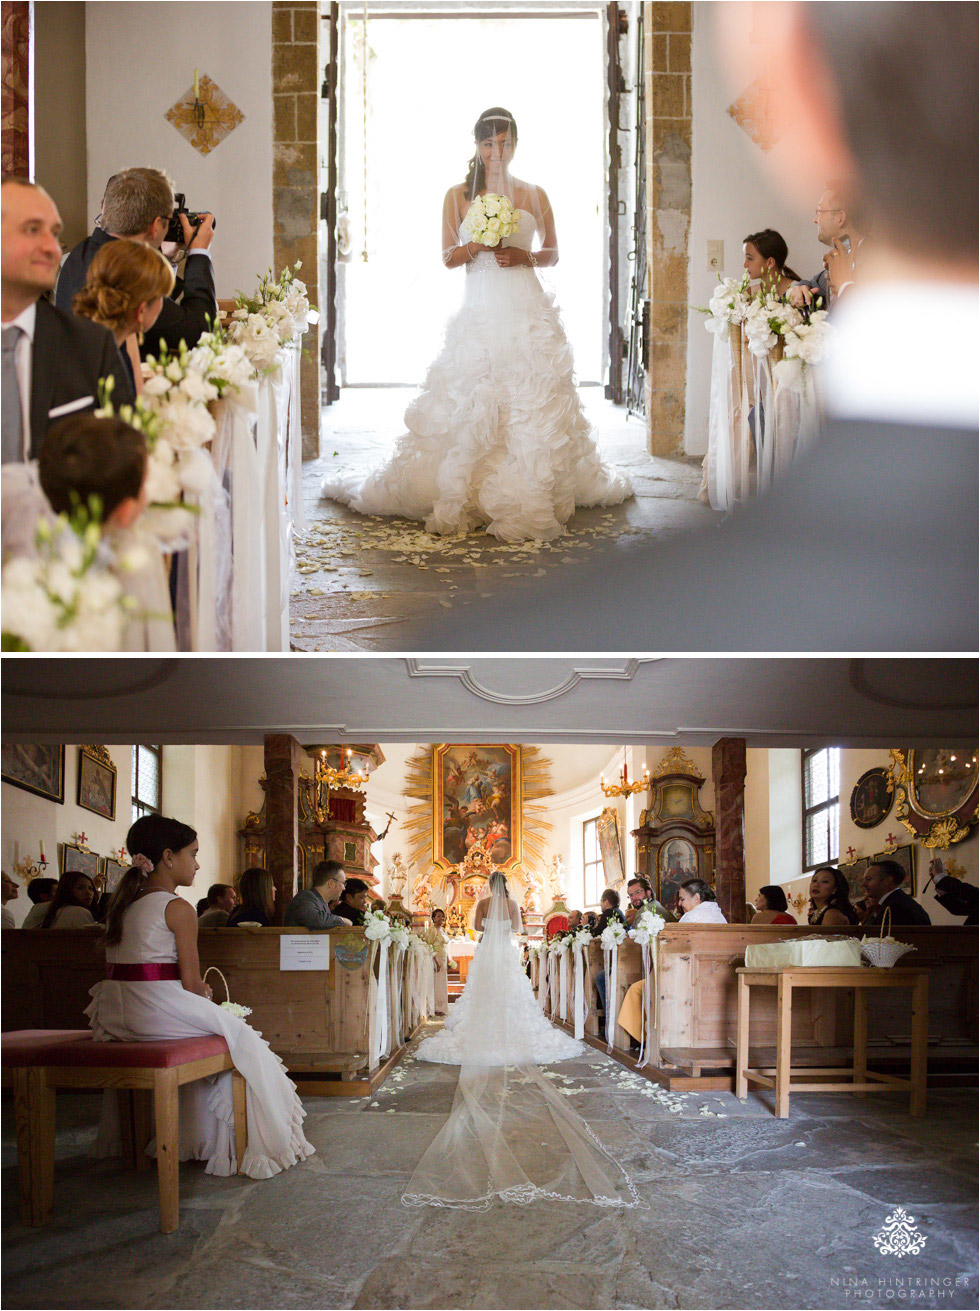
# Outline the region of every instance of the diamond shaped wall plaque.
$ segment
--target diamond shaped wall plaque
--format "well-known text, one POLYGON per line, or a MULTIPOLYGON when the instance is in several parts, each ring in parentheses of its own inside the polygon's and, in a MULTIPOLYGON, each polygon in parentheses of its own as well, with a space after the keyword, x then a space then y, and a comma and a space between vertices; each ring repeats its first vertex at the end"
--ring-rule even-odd
POLYGON ((738 99, 729 106, 727 112, 733 119, 763 151, 769 152, 782 136, 781 126, 772 110, 769 88, 765 79, 760 76, 749 85, 738 99))
POLYGON ((244 120, 244 115, 209 77, 201 76, 198 80, 197 97, 192 85, 164 116, 190 144, 203 155, 208 154, 244 120))

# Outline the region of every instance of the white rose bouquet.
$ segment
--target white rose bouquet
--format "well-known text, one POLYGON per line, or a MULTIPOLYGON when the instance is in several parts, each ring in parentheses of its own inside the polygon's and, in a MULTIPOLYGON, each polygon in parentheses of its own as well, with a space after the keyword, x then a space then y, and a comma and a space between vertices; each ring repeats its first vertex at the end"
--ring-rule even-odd
POLYGON ((717 285, 706 309, 702 307, 696 307, 698 312, 707 316, 705 324, 706 329, 723 338, 727 337, 730 325, 736 326, 744 322, 750 301, 748 272, 746 270, 741 279, 725 278, 717 285))
POLYGON ((231 340, 223 327, 219 323, 209 332, 200 337, 196 346, 189 353, 188 364, 217 389, 218 398, 223 399, 232 396, 247 408, 254 409, 257 403, 256 370, 242 346, 231 340))
POLYGON ((760 293, 750 304, 744 321, 746 338, 750 352, 758 357, 765 356, 777 343, 780 337, 784 337, 792 330, 803 324, 803 316, 795 307, 777 297, 760 293))
POLYGON ((393 945, 398 948, 407 948, 409 943, 410 935, 408 928, 401 920, 396 920, 390 924, 389 936, 393 945))
POLYGON ((229 334, 233 342, 240 345, 259 372, 270 372, 280 363, 279 351, 298 344, 298 339, 319 316, 311 309, 305 284, 295 277, 294 272, 302 266, 298 260, 293 269, 284 268, 277 279, 273 278, 271 269, 263 276, 255 293, 249 295, 238 293, 229 334))
POLYGON ((387 916, 382 911, 368 911, 365 915, 365 936, 368 940, 380 942, 392 938, 392 926, 387 916))
POLYGON ((519 213, 508 199, 495 193, 488 194, 474 198, 463 221, 463 227, 473 240, 485 246, 496 247, 502 239, 511 236, 518 230, 520 223, 519 213))
POLYGON ((637 916, 633 926, 629 932, 629 937, 639 945, 648 945, 662 930, 666 922, 662 916, 655 914, 651 909, 645 909, 637 916))
POLYGON ((600 941, 603 948, 616 949, 625 939, 628 933, 625 926, 620 920, 610 920, 600 935, 600 941))
POLYGON ((116 651, 121 649, 124 625, 135 610, 135 602, 126 596, 114 570, 126 570, 126 559, 114 557, 101 535, 101 507, 94 497, 87 508, 39 522, 36 535, 37 558, 14 557, 2 569, 2 607, 0 645, 4 651, 116 651))
POLYGON ((592 940, 592 935, 591 930, 587 927, 583 926, 573 931, 570 937, 570 944, 573 946, 581 945, 586 947, 592 940))

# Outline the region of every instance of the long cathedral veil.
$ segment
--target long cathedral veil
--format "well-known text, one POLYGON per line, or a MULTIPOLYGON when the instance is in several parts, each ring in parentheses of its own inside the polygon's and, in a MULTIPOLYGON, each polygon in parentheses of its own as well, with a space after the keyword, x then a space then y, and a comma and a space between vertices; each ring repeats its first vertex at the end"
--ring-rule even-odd
POLYGON ((486 1211, 495 1199, 527 1204, 541 1197, 586 1202, 602 1206, 644 1207, 628 1174, 603 1148, 591 1130, 533 1059, 532 1039, 523 1035, 523 1026, 500 1001, 501 991, 495 983, 520 966, 512 935, 520 926, 515 906, 508 902, 504 877, 498 873, 491 878, 491 896, 483 927, 484 931, 467 980, 468 1005, 456 1026, 461 1058, 460 1073, 451 1114, 415 1170, 401 1201, 408 1206, 428 1205, 486 1211))

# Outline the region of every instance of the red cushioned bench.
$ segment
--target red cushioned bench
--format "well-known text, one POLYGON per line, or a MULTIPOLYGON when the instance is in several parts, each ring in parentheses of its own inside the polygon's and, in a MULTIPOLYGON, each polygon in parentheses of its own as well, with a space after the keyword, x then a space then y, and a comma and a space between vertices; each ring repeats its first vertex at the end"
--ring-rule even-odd
POLYGON ((236 1154, 240 1169, 247 1141, 245 1082, 233 1065, 225 1040, 213 1034, 196 1038, 133 1043, 95 1042, 87 1030, 63 1031, 41 1030, 2 1033, 3 1080, 13 1085, 16 1124, 21 1212, 25 1225, 38 1226, 51 1222, 53 1206, 55 1095, 58 1088, 111 1089, 120 1090, 124 1155, 129 1165, 142 1170, 149 1166, 144 1150, 151 1134, 145 1093, 153 1094, 161 1231, 167 1234, 178 1228, 179 1190, 179 1086, 230 1069, 233 1073, 236 1154))

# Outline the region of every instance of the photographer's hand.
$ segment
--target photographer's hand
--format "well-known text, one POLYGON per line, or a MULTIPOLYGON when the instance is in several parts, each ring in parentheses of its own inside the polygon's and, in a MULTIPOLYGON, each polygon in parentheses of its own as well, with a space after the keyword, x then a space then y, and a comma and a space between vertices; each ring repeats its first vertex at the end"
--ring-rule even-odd
POLYGON ((214 229, 214 216, 210 214, 202 214, 200 224, 196 228, 189 221, 185 214, 181 213, 179 216, 184 234, 185 247, 188 253, 195 251, 207 251, 211 245, 214 229))

